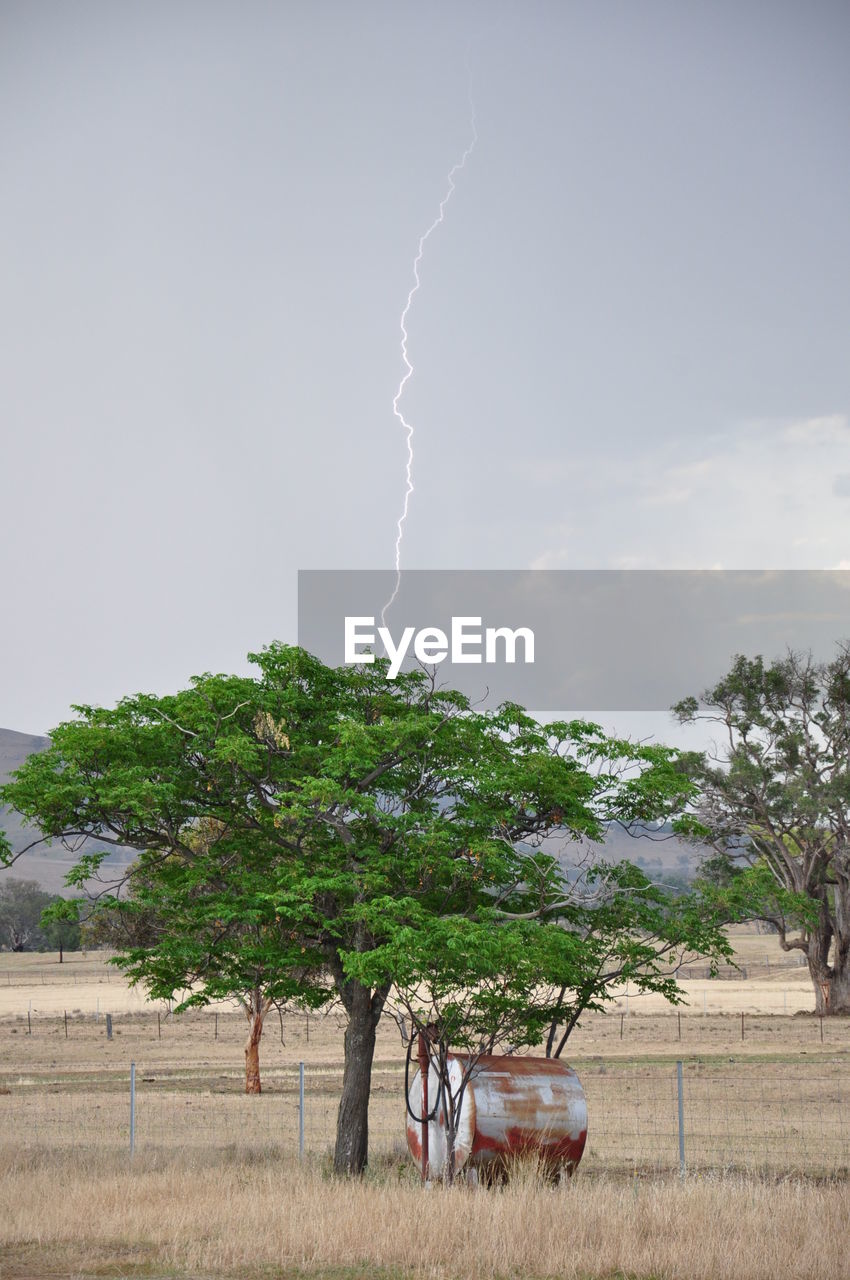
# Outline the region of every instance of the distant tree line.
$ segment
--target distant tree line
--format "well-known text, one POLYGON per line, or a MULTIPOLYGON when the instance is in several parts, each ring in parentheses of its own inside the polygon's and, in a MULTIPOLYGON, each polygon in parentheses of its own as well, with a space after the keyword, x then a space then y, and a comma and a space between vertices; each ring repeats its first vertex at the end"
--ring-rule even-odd
POLYGON ((0 949, 16 952, 35 951, 76 951, 81 946, 81 927, 78 921, 44 916, 48 909, 63 903, 62 897, 42 890, 36 881, 16 878, 4 874, 0 879, 0 949))

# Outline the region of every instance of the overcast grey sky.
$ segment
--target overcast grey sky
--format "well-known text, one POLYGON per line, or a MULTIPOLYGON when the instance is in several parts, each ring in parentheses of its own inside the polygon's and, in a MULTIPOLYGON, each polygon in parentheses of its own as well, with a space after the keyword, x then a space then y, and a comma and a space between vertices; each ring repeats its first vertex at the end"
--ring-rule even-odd
POLYGON ((409 325, 413 376, 403 406, 416 427, 415 485, 402 560, 408 567, 850 567, 850 76, 850 6, 842 2, 410 3, 53 3, 0 4, 0 408, 2 500, 0 551, 0 726, 44 733, 77 701, 109 702, 127 692, 178 688, 194 671, 243 669, 245 653, 275 638, 294 641, 297 568, 389 568, 403 488, 404 442, 390 406, 402 370, 398 328, 419 236, 435 215, 449 169, 469 142, 467 52, 480 139, 427 253, 409 325))

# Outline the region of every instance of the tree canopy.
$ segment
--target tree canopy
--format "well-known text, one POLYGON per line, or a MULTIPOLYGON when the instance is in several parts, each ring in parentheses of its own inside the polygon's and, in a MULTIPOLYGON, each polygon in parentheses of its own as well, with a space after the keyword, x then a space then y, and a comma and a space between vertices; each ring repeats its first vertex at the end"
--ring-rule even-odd
POLYGON ((127 953, 132 972, 160 994, 189 980, 195 1000, 243 990, 251 972, 279 985, 275 995, 320 999, 331 984, 348 1017, 335 1163, 338 1171, 360 1171, 367 1158, 369 1089, 376 1028, 396 974, 384 960, 401 954, 399 939, 413 935, 428 945, 411 949, 423 966, 443 926, 456 931, 458 964, 468 957, 470 985, 478 983, 469 930, 526 922, 528 928, 558 922, 564 958, 578 937, 593 956, 594 978, 576 995, 574 966, 549 973, 565 1021, 602 995, 612 973, 646 973, 677 944, 707 945, 706 929, 690 930, 657 899, 653 918, 649 883, 624 870, 600 872, 592 902, 582 905, 553 840, 599 839, 612 820, 632 829, 682 814, 694 790, 670 748, 611 739, 583 720, 539 724, 513 703, 482 712, 419 669, 387 682, 385 664, 331 669, 298 648, 275 644, 252 656, 256 676, 204 675, 172 696, 135 695, 111 709, 78 706, 77 716, 54 729, 49 750, 30 758, 0 796, 50 837, 81 849, 74 877, 78 884, 93 874, 112 844, 141 850, 145 885, 139 907, 167 904, 174 933, 127 953), (93 837, 99 849, 86 853, 80 842, 93 837))
POLYGON ((798 949, 807 957, 818 1014, 850 1013, 850 644, 841 644, 830 662, 815 662, 810 654, 792 652, 773 662, 738 655, 726 677, 697 697, 689 697, 673 708, 682 722, 702 722, 716 726, 718 739, 712 751, 689 757, 685 765, 702 792, 698 810, 704 837, 714 851, 706 866, 715 887, 715 902, 724 904, 733 918, 763 919, 775 927, 784 950, 798 949))
POLYGON ((246 1093, 261 1092, 259 1050, 265 1018, 271 1009, 314 1008, 326 1003, 332 993, 322 974, 323 956, 280 916, 269 889, 270 853, 251 831, 235 827, 227 831, 218 820, 202 819, 183 837, 192 851, 191 860, 177 854, 164 858, 159 851, 144 851, 128 873, 126 894, 104 896, 95 905, 91 932, 98 932, 98 919, 109 924, 102 930, 120 951, 113 961, 153 997, 177 1001, 175 1013, 223 999, 236 1000, 249 1022, 246 1049, 246 1093))

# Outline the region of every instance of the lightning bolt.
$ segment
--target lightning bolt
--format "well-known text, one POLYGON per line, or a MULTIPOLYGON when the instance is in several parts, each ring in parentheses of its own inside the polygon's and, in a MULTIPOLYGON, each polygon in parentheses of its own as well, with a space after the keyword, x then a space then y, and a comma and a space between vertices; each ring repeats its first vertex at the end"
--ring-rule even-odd
POLYGON ((422 262, 426 243, 437 228, 444 222, 445 210, 455 190, 455 178, 464 168, 475 147, 478 139, 475 108, 470 84, 468 94, 472 140, 448 173, 446 192, 439 205, 437 216, 420 237, 413 265, 414 282, 410 290, 400 319, 402 360, 404 365, 404 371, 392 402, 393 413, 406 435, 406 450, 405 489, 402 510, 397 523, 397 534, 395 544, 395 566, 396 576, 393 592, 381 611, 381 624, 386 625, 386 614, 398 596, 401 580, 401 549, 405 523, 408 517, 410 497, 414 491, 412 476, 413 472, 414 452, 413 445, 414 427, 403 415, 400 404, 407 385, 415 370, 409 358, 407 320, 416 294, 419 290, 421 282, 419 269, 422 262))

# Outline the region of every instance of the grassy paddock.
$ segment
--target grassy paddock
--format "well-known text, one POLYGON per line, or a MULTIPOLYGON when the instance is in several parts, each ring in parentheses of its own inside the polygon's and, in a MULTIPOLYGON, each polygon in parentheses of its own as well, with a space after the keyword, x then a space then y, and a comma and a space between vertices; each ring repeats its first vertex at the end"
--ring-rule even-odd
MULTIPOLYGON (((244 1072, 245 1016, 234 1009, 191 1011, 170 1018, 150 1007, 136 1012, 118 1012, 103 1000, 99 1019, 68 1007, 67 1025, 62 1013, 44 1013, 35 1002, 29 1021, 26 1002, 14 1015, 0 1016, 0 1074, 7 1079, 12 1074, 90 1073, 101 1075, 127 1070, 131 1059, 148 1067, 182 1065, 187 1076, 229 1072, 237 1081, 244 1072), (114 1038, 107 1042, 105 1012, 113 1013, 114 1038)), ((564 1056, 571 1063, 615 1058, 665 1060, 695 1056, 706 1058, 800 1058, 850 1056, 850 1019, 744 1013, 743 1029, 740 1012, 703 1014, 686 1010, 679 1015, 668 1007, 666 1012, 586 1013, 571 1037, 564 1056)), ((336 1008, 326 1015, 286 1015, 281 1026, 276 1015, 268 1017, 260 1048, 261 1073, 271 1079, 278 1070, 296 1067, 300 1059, 311 1065, 341 1064, 345 1019, 336 1008)), ((388 1064, 403 1066, 404 1050, 396 1024, 386 1016, 378 1026, 377 1059, 388 1064)))
POLYGON ((341 1080, 343 1020, 337 1012, 310 1018, 269 1019, 261 1052, 264 1092, 258 1099, 243 1096, 245 1018, 225 1006, 172 1019, 148 1005, 94 954, 57 965, 55 957, 0 957, 0 1280, 82 1277, 315 1277, 324 1280, 477 1280, 484 1277, 579 1277, 583 1280, 828 1280, 850 1278, 846 1239, 850 1208, 850 1020, 781 1016, 812 1005, 808 980, 759 957, 772 941, 744 934, 738 941, 750 975, 746 981, 694 982, 682 1016, 647 999, 621 999, 618 1012, 584 1017, 567 1052, 587 1092, 590 1120, 586 1158, 570 1187, 544 1188, 525 1170, 505 1191, 422 1190, 404 1150, 403 1050, 397 1028, 388 1017, 380 1025, 371 1110, 371 1166, 363 1182, 336 1182, 326 1174, 341 1080), (687 1180, 679 1182, 674 1062, 684 1060, 687 1180), (297 1163, 297 1067, 306 1062, 306 1165, 297 1163), (129 1062, 137 1066, 136 1157, 128 1167, 129 1062), (113 1013, 113 1039, 107 1042, 104 1013, 113 1013))
MULTIPOLYGON (((25 1017, 29 1009, 36 1019, 64 1014, 91 1015, 96 1013, 141 1014, 151 1010, 141 989, 130 987, 121 971, 108 963, 110 953, 103 951, 67 952, 61 965, 57 953, 0 953, 0 1019, 25 1017)), ((686 1015, 719 1014, 788 1015, 812 1010, 814 1002, 813 988, 798 952, 783 953, 775 936, 758 934, 753 926, 736 926, 726 930, 735 952, 736 965, 722 965, 719 978, 710 979, 705 964, 687 965, 680 976, 686 1015)), ((616 991, 612 1012, 664 1016, 672 1012, 662 996, 651 994, 638 995, 633 986, 616 991)), ((226 1001, 216 1007, 224 1014, 231 1006, 226 1001)), ((664 1035, 669 1037, 669 1017, 664 1035)), ((160 1010, 164 1014, 168 1007, 161 1003, 160 1010)))
POLYGON ((388 1164, 361 1182, 332 1181, 320 1166, 263 1158, 229 1161, 221 1156, 158 1163, 140 1158, 130 1171, 125 1160, 102 1155, 92 1159, 36 1153, 11 1157, 8 1152, 0 1160, 3 1210, 4 1280, 42 1275, 284 1276, 427 1277, 431 1280, 482 1280, 486 1277, 664 1277, 670 1280, 840 1280, 848 1275, 846 1223, 850 1214, 850 1189, 846 1183, 720 1176, 646 1181, 636 1178, 580 1177, 564 1187, 542 1187, 532 1172, 521 1170, 508 1189, 484 1192, 466 1188, 421 1190, 410 1168, 388 1164))

